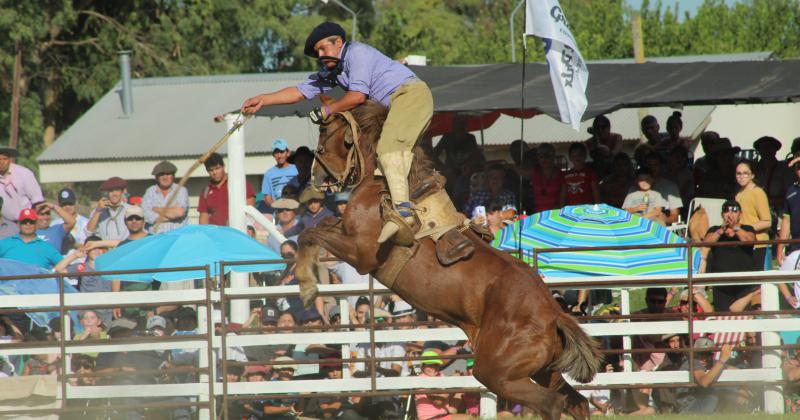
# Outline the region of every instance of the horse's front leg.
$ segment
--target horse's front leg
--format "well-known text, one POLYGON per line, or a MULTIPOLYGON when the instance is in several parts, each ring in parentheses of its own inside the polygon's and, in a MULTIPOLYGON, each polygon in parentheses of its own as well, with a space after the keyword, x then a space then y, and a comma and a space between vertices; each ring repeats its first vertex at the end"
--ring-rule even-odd
POLYGON ((341 260, 351 263, 357 260, 357 245, 354 239, 344 234, 342 228, 342 223, 336 222, 330 219, 324 219, 317 227, 308 229, 302 232, 298 239, 299 248, 295 273, 300 287, 300 296, 305 306, 310 307, 318 293, 316 268, 319 264, 320 247, 325 249, 341 260))

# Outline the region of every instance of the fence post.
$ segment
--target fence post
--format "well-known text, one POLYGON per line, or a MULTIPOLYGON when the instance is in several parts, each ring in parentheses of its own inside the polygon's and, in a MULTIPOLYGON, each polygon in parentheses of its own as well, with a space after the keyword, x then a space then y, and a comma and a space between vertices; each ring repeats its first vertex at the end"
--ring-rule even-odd
MULTIPOLYGON (((621 289, 620 300, 620 309, 621 315, 630 315, 630 294, 628 289, 621 289)), ((623 372, 633 372, 632 354, 628 352, 623 355, 623 372)), ((622 337, 623 349, 629 351, 632 347, 632 341, 630 335, 625 335, 622 337)), ((630 320, 626 321, 630 323, 630 320)))
MULTIPOLYGON (((346 326, 350 324, 350 314, 349 303, 346 296, 339 299, 340 313, 340 323, 342 326, 346 326)), ((350 358, 350 345, 346 343, 341 345, 341 357, 344 359, 350 358)), ((342 379, 349 379, 351 376, 349 365, 345 365, 343 362, 342 367, 342 379)))
POLYGON ((497 397, 494 393, 488 392, 482 392, 481 395, 479 407, 480 413, 480 418, 497 418, 497 397))
MULTIPOLYGON (((207 306, 197 306, 197 334, 206 334, 208 331, 207 321, 209 316, 207 306)), ((202 351, 198 348, 198 367, 202 369, 207 367, 215 361, 209 359, 208 352, 202 351)), ((208 408, 199 409, 199 420, 209 420, 214 417, 208 408)), ((209 397, 206 392, 200 391, 198 395, 198 400, 202 402, 209 402, 209 397)), ((199 377, 199 383, 208 383, 211 379, 208 374, 203 373, 199 377)), ((213 340, 209 340, 209 344, 214 345, 210 342, 213 340)))
MULTIPOLYGON (((783 413, 784 405, 783 395, 781 386, 776 384, 765 385, 764 398, 764 410, 768 413, 783 413)), ((779 305, 780 297, 777 285, 772 283, 761 284, 762 311, 775 311, 779 310, 779 305)), ((762 364, 763 368, 771 368, 776 369, 780 374, 781 370, 781 350, 764 350, 762 354, 762 364)), ((761 332, 761 340, 763 346, 776 346, 781 344, 780 335, 776 332, 761 332)))

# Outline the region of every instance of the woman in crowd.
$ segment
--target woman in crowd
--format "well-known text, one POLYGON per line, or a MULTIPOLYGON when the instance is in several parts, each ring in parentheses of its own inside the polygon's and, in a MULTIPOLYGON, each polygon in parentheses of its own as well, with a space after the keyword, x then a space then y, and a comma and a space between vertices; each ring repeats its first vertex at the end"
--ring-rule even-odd
POLYGON ((691 138, 679 136, 683 127, 683 123, 681 118, 682 114, 678 111, 675 111, 667 120, 666 128, 667 130, 667 135, 657 147, 668 152, 678 145, 689 151, 691 147, 691 138))
MULTIPOLYGON (((771 225, 771 217, 767 195, 762 188, 756 185, 754 166, 750 161, 742 161, 736 167, 736 180, 739 186, 739 191, 736 195, 736 201, 740 203, 741 207, 741 224, 752 226, 756 234, 756 240, 761 241, 768 240, 769 236, 768 232, 771 225)), ((765 268, 765 262, 767 247, 766 245, 757 245, 754 250, 753 257, 755 270, 761 270, 765 268)))
POLYGON ((593 136, 585 141, 585 144, 590 153, 594 151, 600 145, 605 146, 613 156, 622 151, 623 140, 621 135, 617 133, 612 133, 610 121, 605 115, 600 115, 595 118, 591 127, 587 131, 593 136))
MULTIPOLYGON (((469 415, 461 414, 456 414, 456 408, 450 405, 449 394, 417 394, 415 397, 417 416, 420 420, 445 420, 469 418, 469 415)), ((418 376, 423 377, 438 377, 445 376, 439 371, 444 364, 444 360, 438 359, 439 355, 436 351, 431 350, 427 350, 422 353, 422 357, 429 358, 422 361, 422 373, 418 376)))

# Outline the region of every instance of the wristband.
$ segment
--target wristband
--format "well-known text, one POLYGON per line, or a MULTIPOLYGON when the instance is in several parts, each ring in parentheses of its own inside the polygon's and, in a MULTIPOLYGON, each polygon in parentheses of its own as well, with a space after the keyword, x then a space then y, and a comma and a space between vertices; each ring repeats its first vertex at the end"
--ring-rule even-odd
POLYGON ((320 110, 324 111, 322 113, 323 119, 327 119, 331 114, 330 106, 326 105, 320 110))

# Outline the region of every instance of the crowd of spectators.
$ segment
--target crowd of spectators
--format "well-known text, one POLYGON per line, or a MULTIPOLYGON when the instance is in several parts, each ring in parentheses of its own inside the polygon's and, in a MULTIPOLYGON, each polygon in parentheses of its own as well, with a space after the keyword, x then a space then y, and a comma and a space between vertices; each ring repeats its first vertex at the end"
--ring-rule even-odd
MULTIPOLYGON (((721 226, 709 226, 700 239, 707 242, 748 241, 773 238, 800 239, 800 197, 796 175, 800 169, 800 139, 795 140, 785 161, 776 157, 783 144, 768 136, 754 142, 757 159, 748 161, 728 139, 707 131, 700 138, 705 157, 693 160, 693 139, 681 136, 682 118, 677 111, 667 121, 667 133, 661 133, 658 121, 650 115, 640 122, 645 141, 628 146, 603 115, 594 120, 588 141, 570 144, 560 157, 554 144, 540 143, 535 148, 518 139, 510 147, 510 162, 486 160, 462 117, 455 120, 453 132, 443 137, 433 150, 434 165, 447 177, 446 187, 456 207, 494 233, 526 215, 569 205, 607 203, 669 227, 685 219, 692 197, 724 198, 721 226)), ((0 256, 67 274, 80 292, 106 292, 191 289, 195 282, 153 283, 110 281, 93 274, 95 261, 103 253, 148 236, 167 232, 190 223, 188 190, 176 183, 176 166, 164 160, 153 168, 154 183, 139 197, 129 195, 127 181, 115 176, 102 183, 91 214, 81 215, 76 191, 65 187, 48 201, 30 170, 12 162, 18 151, 0 146, 0 256)), ((437 376, 469 373, 473 362, 442 357, 470 353, 469 342, 386 342, 373 347, 366 343, 351 343, 349 355, 326 345, 286 345, 230 347, 227 353, 231 363, 223 380, 230 382, 287 381, 310 379, 380 376, 437 376), (344 363, 340 359, 373 357, 420 357, 424 360, 344 363)), ((654 351, 634 356, 635 370, 690 370, 701 388, 636 390, 626 393, 604 390, 586 393, 596 411, 606 413, 701 412, 755 410, 752 387, 711 388, 723 370, 757 366, 761 353, 746 349, 759 343, 755 332, 741 343, 718 345, 710 334, 634 336, 634 347, 654 351), (691 339, 699 353, 690 367, 686 354, 669 351, 686 347, 691 339)), ((272 142, 275 166, 267 170, 258 193, 249 183, 246 188, 247 203, 260 210, 288 240, 282 241, 264 233, 263 227, 251 220, 247 231, 290 261, 295 258, 298 234, 329 216, 341 216, 346 210, 349 192, 326 195, 308 188, 313 153, 304 146, 292 152, 284 139, 272 142)), ((230 403, 232 418, 394 418, 414 408, 419 418, 457 418, 478 415, 477 394, 421 394, 414 396, 255 400, 230 403)), ((196 334, 196 312, 192 306, 144 305, 136 307, 84 310, 65 337, 74 340, 102 340, 143 335, 162 336, 196 334)), ((134 372, 197 365, 197 351, 190 350, 80 354, 72 358, 71 370, 78 373, 127 371, 131 374, 73 379, 75 385, 191 382, 196 374, 138 375, 134 372)), ((214 320, 217 330, 224 322, 230 334, 250 334, 254 329, 285 334, 297 326, 327 327, 340 325, 343 313, 335 300, 320 298, 307 310, 297 297, 253 301, 251 315, 242 325, 227 322, 225 314, 215 310, 214 320)), ((643 313, 686 313, 691 297, 696 318, 705 311, 740 312, 759 308, 760 294, 758 286, 721 286, 708 290, 648 289, 643 313)), ((371 322, 389 329, 411 329, 410 322, 433 320, 395 296, 377 297, 373 303, 365 297, 349 296, 348 303, 351 331, 371 322)), ((199 195, 199 224, 228 224, 227 176, 223 157, 214 153, 204 163, 210 179, 199 195)), ((769 267, 773 259, 771 246, 712 247, 703 258, 706 272, 759 271, 769 267)), ((0 318, 0 339, 7 341, 53 341, 61 332, 58 317, 46 327, 34 326, 22 316, 0 318)), ((0 376, 59 373, 60 364, 56 355, 0 357, 0 376)), ((581 315, 613 307, 611 293, 560 290, 556 296, 566 311, 581 315)), ((319 266, 319 281, 330 283, 367 283, 370 279, 342 261, 319 266)), ((297 285, 292 261, 282 273, 252 275, 251 285, 297 285)), ((793 244, 774 248, 778 264, 784 269, 797 270, 800 246, 793 244)), ((785 353, 785 378, 797 382, 800 372, 797 351, 785 353)), ((798 307, 799 286, 780 285, 785 307, 798 307)), ((521 406, 500 400, 498 415, 523 415, 521 406)), ((621 360, 609 358, 604 370, 621 370, 621 360)), ((606 348, 619 348, 620 343, 607 339, 606 348)), ((172 417, 189 414, 175 411, 172 417)))

